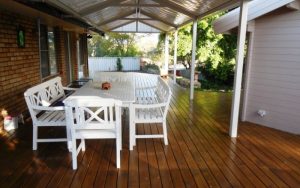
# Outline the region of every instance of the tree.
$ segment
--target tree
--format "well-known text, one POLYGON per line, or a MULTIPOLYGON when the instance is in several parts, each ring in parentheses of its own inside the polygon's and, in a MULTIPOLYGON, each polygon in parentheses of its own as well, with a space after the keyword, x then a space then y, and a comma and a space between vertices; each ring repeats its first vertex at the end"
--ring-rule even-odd
POLYGON ((103 37, 99 35, 94 35, 92 39, 89 40, 88 44, 89 56, 103 57, 104 56, 118 56, 120 57, 137 56, 141 54, 135 44, 135 35, 133 34, 125 34, 113 33, 109 33, 104 37, 103 37))
MULTIPOLYGON (((189 25, 183 27, 178 30, 178 37, 177 58, 187 69, 190 67, 191 61, 192 41, 192 37, 191 32, 192 27, 191 24, 187 24, 189 25)), ((158 50, 159 48, 161 52, 162 50, 164 45, 165 35, 163 32, 159 37, 158 50)), ((173 32, 170 36, 169 40, 170 46, 169 44, 170 49, 170 53, 173 54, 174 52, 174 34, 173 32)))
POLYGON ((212 24, 213 21, 221 16, 223 14, 219 14, 210 16, 198 22, 198 26, 197 29, 198 33, 197 48, 197 58, 200 63, 198 68, 205 77, 204 83, 205 81, 209 84, 203 86, 207 86, 208 89, 212 87, 221 87, 225 85, 231 87, 233 83, 234 73, 235 60, 237 39, 236 36, 228 35, 217 34, 213 31, 212 24))
MULTIPOLYGON (((212 82, 217 83, 220 85, 225 84, 232 84, 233 76, 233 72, 235 63, 236 45, 236 36, 218 34, 214 33, 212 26, 212 22, 219 17, 225 13, 221 13, 215 15, 209 16, 197 22, 197 34, 196 55, 196 59, 199 66, 198 70, 200 70, 202 74, 208 82, 212 82)), ((178 61, 182 63, 187 69, 190 68, 191 61, 192 43, 192 23, 183 27, 178 30, 178 47, 177 51, 178 57, 178 61)), ((174 33, 169 37, 171 38, 170 43, 171 52, 173 55, 174 43, 173 45, 174 33)), ((161 35, 159 44, 161 48, 162 44, 163 46, 164 35, 161 35)))

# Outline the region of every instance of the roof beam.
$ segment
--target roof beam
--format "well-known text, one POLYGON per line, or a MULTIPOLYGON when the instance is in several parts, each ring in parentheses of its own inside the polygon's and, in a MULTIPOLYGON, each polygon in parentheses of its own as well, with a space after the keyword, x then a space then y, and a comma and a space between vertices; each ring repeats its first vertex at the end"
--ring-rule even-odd
POLYGON ((163 23, 171 27, 177 28, 177 25, 167 21, 163 19, 158 16, 151 14, 141 10, 141 14, 145 14, 144 15, 154 19, 163 23))
POLYGON ((110 6, 119 7, 166 7, 166 5, 156 4, 143 4, 129 3, 126 3, 122 4, 115 4, 110 6))
POLYGON ((167 32, 167 31, 152 24, 145 22, 141 20, 140 22, 144 24, 150 26, 148 27, 152 27, 158 30, 165 32, 167 32))
POLYGON ((131 15, 134 14, 135 14, 136 11, 134 9, 133 11, 127 12, 121 15, 118 15, 107 20, 104 20, 104 21, 97 24, 97 26, 105 25, 105 24, 118 20, 131 15))
POLYGON ((215 12, 224 10, 225 9, 230 9, 238 6, 240 1, 241 0, 228 0, 228 1, 208 11, 206 11, 206 12, 199 15, 198 16, 197 18, 201 18, 200 19, 209 15, 215 12))
POLYGON ((131 20, 135 21, 144 20, 150 20, 159 21, 152 18, 122 18, 119 20, 131 20))
POLYGON ((99 3, 96 4, 92 6, 90 6, 84 9, 79 12, 80 15, 86 16, 93 13, 104 9, 111 6, 117 5, 126 0, 106 0, 106 1, 99 3))
POLYGON ((124 23, 122 23, 120 24, 111 28, 109 28, 109 31, 113 31, 115 29, 119 28, 128 24, 130 24, 136 21, 128 21, 124 23))
MULTIPOLYGON (((207 16, 214 13, 215 12, 221 11, 226 9, 230 9, 238 6, 239 4, 239 0, 228 0, 228 1, 214 8, 209 11, 206 12, 199 15, 198 15, 196 19, 202 19, 207 16)), ((190 21, 189 19, 188 21, 184 22, 183 23, 178 26, 181 27, 191 22, 190 21)))
POLYGON ((190 18, 195 19, 197 15, 196 13, 193 13, 193 11, 191 11, 179 5, 168 0, 151 0, 153 1, 160 4, 161 5, 168 7, 173 10, 177 12, 179 12, 190 17, 190 18))

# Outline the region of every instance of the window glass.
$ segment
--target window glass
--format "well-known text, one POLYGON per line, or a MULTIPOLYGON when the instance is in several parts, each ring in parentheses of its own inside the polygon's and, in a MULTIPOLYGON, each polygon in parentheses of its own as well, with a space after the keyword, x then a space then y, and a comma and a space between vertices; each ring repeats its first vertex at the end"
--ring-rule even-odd
POLYGON ((46 77, 50 75, 50 72, 48 63, 47 59, 48 61, 48 51, 41 51, 41 54, 40 54, 42 62, 41 60, 41 68, 42 78, 46 77))
POLYGON ((48 48, 49 56, 50 72, 51 76, 52 74, 56 74, 57 72, 57 64, 56 60, 55 43, 54 34, 53 29, 52 31, 48 31, 48 48))
POLYGON ((55 74, 58 72, 57 67, 56 55, 55 42, 55 35, 53 31, 53 28, 47 28, 47 26, 45 25, 40 25, 40 50, 41 66, 41 70, 42 78, 55 74))

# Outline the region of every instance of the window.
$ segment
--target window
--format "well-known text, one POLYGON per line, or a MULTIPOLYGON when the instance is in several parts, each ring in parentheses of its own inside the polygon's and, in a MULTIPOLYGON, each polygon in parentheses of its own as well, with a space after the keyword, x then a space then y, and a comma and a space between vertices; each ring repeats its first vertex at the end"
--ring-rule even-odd
POLYGON ((40 25, 40 48, 41 66, 41 70, 42 78, 55 74, 58 72, 57 67, 56 55, 55 42, 55 37, 53 28, 48 27, 45 25, 40 25))

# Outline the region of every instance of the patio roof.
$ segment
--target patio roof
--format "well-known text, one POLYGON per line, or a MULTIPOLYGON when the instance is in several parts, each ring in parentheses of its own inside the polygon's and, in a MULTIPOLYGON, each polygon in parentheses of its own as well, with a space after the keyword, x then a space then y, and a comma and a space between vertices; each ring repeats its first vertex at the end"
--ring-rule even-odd
MULTIPOLYGON (((248 20, 247 18, 248 22, 249 22, 256 19, 256 18, 260 17, 281 7, 286 6, 292 9, 295 9, 293 2, 295 3, 295 0, 279 0, 275 2, 273 1, 272 1, 253 0, 249 5, 248 20)), ((239 16, 240 8, 231 11, 213 22, 214 31, 217 33, 225 33, 233 29, 238 27, 239 23, 239 16)), ((248 23, 248 29, 252 28, 250 26, 249 28, 250 23, 248 23)))
POLYGON ((153 32, 157 30, 161 32, 169 32, 194 20, 208 15, 217 11, 238 6, 238 0, 158 0, 87 0, 83 1, 79 0, 44 0, 43 2, 56 7, 68 13, 72 16, 82 19, 87 23, 98 29, 105 31, 133 32, 133 27, 135 32, 153 32), (130 26, 135 24, 132 23, 135 23, 136 27, 130 26), (139 30, 139 26, 143 29, 139 30), (124 27, 124 26, 129 24, 129 26, 124 27))

